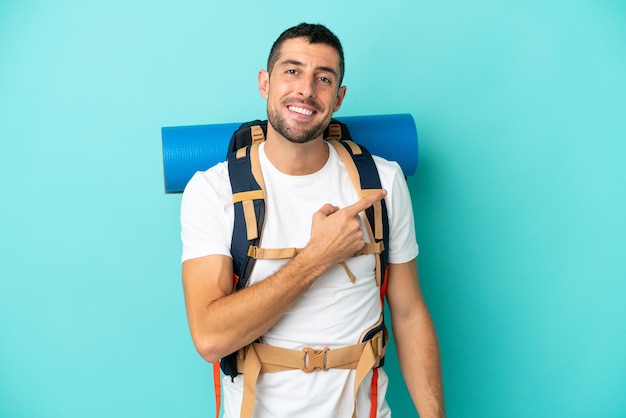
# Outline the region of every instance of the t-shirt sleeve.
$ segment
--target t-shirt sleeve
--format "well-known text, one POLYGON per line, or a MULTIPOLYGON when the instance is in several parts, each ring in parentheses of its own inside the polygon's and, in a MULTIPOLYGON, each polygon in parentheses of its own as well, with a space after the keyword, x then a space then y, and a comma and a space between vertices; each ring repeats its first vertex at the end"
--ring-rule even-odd
POLYGON ((386 162, 386 170, 380 170, 386 174, 381 174, 381 180, 384 186, 388 191, 386 202, 388 212, 390 233, 389 254, 389 262, 396 264, 408 262, 417 257, 419 250, 416 240, 414 218, 411 198, 406 180, 400 167, 396 162, 386 162))
POLYGON ((232 211, 232 196, 226 163, 221 163, 204 172, 197 172, 188 183, 183 193, 180 212, 182 251, 182 261, 194 258, 217 254, 231 256, 230 251, 233 218, 232 211))

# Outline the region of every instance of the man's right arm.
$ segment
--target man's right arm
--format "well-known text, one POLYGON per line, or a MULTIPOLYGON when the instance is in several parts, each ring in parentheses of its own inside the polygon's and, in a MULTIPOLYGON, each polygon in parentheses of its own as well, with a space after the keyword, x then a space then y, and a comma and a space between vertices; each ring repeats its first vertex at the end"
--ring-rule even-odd
POLYGON ((232 261, 230 257, 219 255, 211 255, 204 257, 188 260, 183 263, 183 283, 188 319, 192 337, 197 350, 206 361, 213 362, 257 339, 269 329, 324 270, 321 265, 315 265, 315 260, 308 261, 298 256, 280 270, 265 280, 236 292, 232 293, 232 261))
POLYGON ((362 248, 364 244, 358 213, 384 197, 385 193, 381 191, 342 209, 327 204, 314 214, 310 240, 302 251, 278 271, 264 280, 236 292, 232 292, 232 259, 223 255, 212 255, 186 260, 183 264, 183 283, 188 319, 192 337, 197 350, 206 361, 213 362, 249 344, 264 334, 292 305, 310 286, 320 276, 332 266, 348 258, 362 248))

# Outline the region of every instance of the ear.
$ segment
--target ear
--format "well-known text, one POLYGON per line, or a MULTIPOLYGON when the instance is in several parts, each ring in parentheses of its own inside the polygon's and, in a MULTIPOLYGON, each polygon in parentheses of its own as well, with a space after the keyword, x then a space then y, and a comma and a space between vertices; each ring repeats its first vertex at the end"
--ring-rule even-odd
POLYGON ((338 90, 335 105, 335 109, 334 107, 333 113, 339 110, 340 107, 344 99, 346 94, 347 88, 346 86, 341 86, 338 90))
POLYGON ((269 90, 269 73, 265 70, 260 70, 258 74, 258 83, 259 91, 262 97, 266 99, 268 98, 269 90))

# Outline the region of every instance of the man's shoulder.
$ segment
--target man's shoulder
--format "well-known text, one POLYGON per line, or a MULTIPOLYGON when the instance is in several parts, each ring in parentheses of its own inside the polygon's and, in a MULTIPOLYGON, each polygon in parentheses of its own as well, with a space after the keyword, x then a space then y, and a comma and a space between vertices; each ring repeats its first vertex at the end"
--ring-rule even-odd
POLYGON ((372 155, 373 158, 382 181, 384 177, 385 178, 392 179, 397 176, 404 176, 404 175, 400 166, 396 161, 388 160, 382 157, 376 155, 372 155))
POLYGON ((220 190, 227 189, 230 193, 230 183, 228 171, 228 166, 227 162, 221 162, 203 171, 197 171, 188 182, 183 193, 185 195, 196 193, 205 193, 209 190, 220 190))
POLYGON ((377 165, 385 166, 391 168, 389 169, 393 169, 400 168, 399 164, 396 161, 390 160, 375 154, 372 154, 372 156, 377 165))

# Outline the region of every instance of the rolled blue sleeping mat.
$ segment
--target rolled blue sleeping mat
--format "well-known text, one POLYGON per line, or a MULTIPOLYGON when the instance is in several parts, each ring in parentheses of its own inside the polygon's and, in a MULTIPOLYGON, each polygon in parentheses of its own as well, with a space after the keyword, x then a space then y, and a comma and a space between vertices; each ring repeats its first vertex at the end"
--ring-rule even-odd
MULTIPOLYGON (((162 139, 165 185, 165 193, 177 193, 182 192, 195 172, 205 170, 220 162, 225 161, 229 142, 232 135, 242 123, 217 124, 167 127, 162 127, 162 139)), ((366 148, 373 154, 398 162, 406 176, 413 175, 416 171, 418 156, 418 141, 416 128, 413 118, 410 114, 393 114, 389 115, 376 115, 335 117, 348 126, 353 140, 366 148)))

